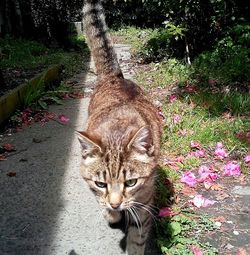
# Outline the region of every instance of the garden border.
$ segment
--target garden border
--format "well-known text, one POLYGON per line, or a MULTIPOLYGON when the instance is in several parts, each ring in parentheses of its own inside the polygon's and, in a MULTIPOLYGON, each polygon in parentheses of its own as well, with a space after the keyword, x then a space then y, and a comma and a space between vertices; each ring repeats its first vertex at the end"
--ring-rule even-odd
POLYGON ((50 84, 58 79, 62 68, 62 65, 57 64, 59 65, 54 65, 50 67, 46 70, 37 75, 33 78, 26 82, 11 90, 6 94, 0 97, 0 125, 4 122, 14 113, 16 109, 22 106, 23 106, 25 97, 26 97, 31 89, 42 89, 43 86, 46 87, 50 84))

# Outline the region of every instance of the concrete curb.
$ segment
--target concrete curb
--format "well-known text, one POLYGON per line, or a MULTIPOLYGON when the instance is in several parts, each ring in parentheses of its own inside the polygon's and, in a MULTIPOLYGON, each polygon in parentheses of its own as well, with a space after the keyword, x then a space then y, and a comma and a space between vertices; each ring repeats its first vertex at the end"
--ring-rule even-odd
POLYGON ((40 89, 47 86, 52 82, 58 79, 62 66, 60 65, 55 65, 50 67, 30 80, 10 91, 6 94, 4 96, 0 97, 0 125, 5 121, 14 113, 16 109, 22 106, 23 106, 24 102, 26 96, 33 91, 40 89))

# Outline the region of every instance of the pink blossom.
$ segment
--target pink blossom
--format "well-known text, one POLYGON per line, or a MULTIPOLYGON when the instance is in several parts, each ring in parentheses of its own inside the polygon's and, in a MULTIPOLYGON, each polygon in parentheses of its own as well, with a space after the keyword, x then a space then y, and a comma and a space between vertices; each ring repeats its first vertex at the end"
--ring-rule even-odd
POLYGON ((245 163, 248 163, 246 164, 250 163, 250 154, 247 154, 244 159, 245 163))
POLYGON ((204 198, 202 195, 197 194, 199 195, 195 195, 195 198, 194 196, 193 200, 190 201, 193 205, 199 208, 203 207, 207 207, 212 205, 217 202, 215 201, 204 198))
POLYGON ((200 249, 200 248, 194 245, 193 246, 192 244, 191 249, 194 255, 203 255, 203 253, 200 249))
POLYGON ((197 158, 202 158, 206 157, 206 153, 205 150, 201 149, 202 150, 196 150, 198 151, 191 152, 191 155, 197 158))
POLYGON ((216 149, 220 149, 224 147, 223 143, 221 142, 217 142, 216 147, 216 149))
POLYGON ((175 95, 170 95, 169 99, 170 103, 172 103, 177 100, 177 96, 175 95))
POLYGON ((174 125, 175 124, 176 124, 180 123, 182 119, 180 115, 176 114, 175 114, 173 118, 174 125))
POLYGON ((226 151, 223 147, 223 143, 219 142, 218 142, 216 146, 216 148, 214 154, 214 155, 220 159, 223 159, 228 156, 228 155, 226 151))
POLYGON ((181 182, 187 184, 187 185, 192 187, 196 185, 197 181, 197 180, 194 174, 190 171, 183 173, 182 177, 181 178, 181 182))
POLYGON ((173 214, 173 213, 172 209, 168 207, 163 207, 165 208, 161 208, 159 213, 159 217, 166 217, 174 215, 173 214))
POLYGON ((224 176, 237 176, 241 175, 240 165, 236 162, 231 162, 231 161, 227 163, 224 167, 223 177, 224 176))
POLYGON ((202 147, 200 143, 196 141, 191 141, 190 143, 190 147, 193 149, 201 149, 202 147))
POLYGON ((65 123, 69 122, 70 119, 64 115, 62 114, 63 115, 59 115, 58 117, 60 121, 62 124, 67 124, 65 123))
POLYGON ((198 171, 200 176, 199 182, 204 182, 204 181, 208 182, 212 182, 219 178, 219 175, 216 173, 214 173, 209 169, 210 168, 204 165, 200 166, 200 167, 198 171))

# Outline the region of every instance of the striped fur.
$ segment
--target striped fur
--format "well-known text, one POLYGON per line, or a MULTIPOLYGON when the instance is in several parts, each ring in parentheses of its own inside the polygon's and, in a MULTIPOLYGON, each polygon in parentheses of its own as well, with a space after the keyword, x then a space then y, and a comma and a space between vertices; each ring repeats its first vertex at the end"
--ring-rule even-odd
POLYGON ((126 219, 127 231, 127 246, 126 250, 128 255, 143 255, 148 233, 150 229, 153 211, 154 184, 157 165, 160 152, 160 143, 161 127, 156 108, 149 102, 142 89, 131 81, 124 79, 113 49, 111 41, 106 28, 102 7, 99 0, 85 0, 84 18, 87 40, 96 66, 98 77, 97 85, 89 105, 89 116, 86 130, 79 133, 79 138, 82 148, 82 157, 81 174, 95 194, 101 206, 104 210, 104 216, 111 224, 120 221, 123 211, 126 219))

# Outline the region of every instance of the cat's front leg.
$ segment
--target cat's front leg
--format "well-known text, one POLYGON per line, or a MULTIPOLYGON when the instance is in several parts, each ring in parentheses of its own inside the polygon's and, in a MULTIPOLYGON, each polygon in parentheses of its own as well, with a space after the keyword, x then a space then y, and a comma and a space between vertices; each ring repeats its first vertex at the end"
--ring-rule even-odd
POLYGON ((144 255, 147 238, 151 227, 151 219, 150 215, 146 213, 142 215, 141 220, 141 225, 139 225, 139 229, 136 223, 130 225, 128 229, 127 237, 126 254, 129 255, 144 255))

